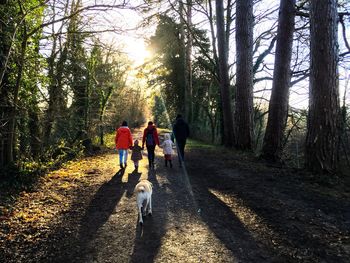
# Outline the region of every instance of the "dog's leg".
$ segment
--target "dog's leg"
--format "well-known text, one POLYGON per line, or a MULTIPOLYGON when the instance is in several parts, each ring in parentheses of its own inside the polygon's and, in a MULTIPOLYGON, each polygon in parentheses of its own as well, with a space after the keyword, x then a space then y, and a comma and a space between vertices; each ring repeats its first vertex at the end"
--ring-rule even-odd
POLYGON ((142 211, 142 202, 141 204, 139 200, 137 200, 137 204, 139 213, 139 224, 142 225, 143 224, 142 211))
POLYGON ((152 197, 150 194, 149 201, 149 209, 148 214, 151 215, 152 215, 152 197))
POLYGON ((147 197, 146 202, 143 213, 145 217, 147 215, 147 211, 149 208, 149 201, 147 197))

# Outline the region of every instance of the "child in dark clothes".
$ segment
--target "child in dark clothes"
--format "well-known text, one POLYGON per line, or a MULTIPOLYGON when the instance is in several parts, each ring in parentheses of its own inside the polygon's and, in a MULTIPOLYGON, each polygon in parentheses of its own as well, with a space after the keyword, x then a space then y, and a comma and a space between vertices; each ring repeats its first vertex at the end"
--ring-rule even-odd
POLYGON ((139 162, 142 158, 142 146, 141 148, 138 144, 138 140, 135 140, 134 142, 134 146, 130 147, 130 148, 132 151, 131 159, 134 163, 135 168, 136 172, 138 171, 139 163, 139 162))

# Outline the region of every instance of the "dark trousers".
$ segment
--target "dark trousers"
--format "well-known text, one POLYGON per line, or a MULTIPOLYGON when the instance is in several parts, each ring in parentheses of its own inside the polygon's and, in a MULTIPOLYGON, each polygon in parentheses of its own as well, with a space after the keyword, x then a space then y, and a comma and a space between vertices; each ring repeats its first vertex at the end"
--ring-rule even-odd
POLYGON ((177 141, 177 148, 178 152, 179 162, 183 162, 184 160, 184 152, 186 141, 177 141))
POLYGON ((147 148, 147 150, 149 163, 153 163, 152 164, 154 163, 155 153, 155 145, 149 145, 145 147, 147 148))

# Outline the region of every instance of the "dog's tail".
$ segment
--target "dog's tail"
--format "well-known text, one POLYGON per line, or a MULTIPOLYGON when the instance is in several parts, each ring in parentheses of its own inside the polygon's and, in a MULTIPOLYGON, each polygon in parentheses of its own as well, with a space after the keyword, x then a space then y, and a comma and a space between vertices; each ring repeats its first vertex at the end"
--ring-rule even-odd
POLYGON ((145 190, 144 186, 139 186, 138 191, 143 193, 145 190))

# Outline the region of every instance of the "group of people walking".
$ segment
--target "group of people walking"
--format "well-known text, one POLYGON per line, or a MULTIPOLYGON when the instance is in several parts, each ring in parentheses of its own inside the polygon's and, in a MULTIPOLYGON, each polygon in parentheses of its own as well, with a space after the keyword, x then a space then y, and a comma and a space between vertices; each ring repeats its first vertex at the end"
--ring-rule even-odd
POLYGON ((151 121, 149 121, 147 127, 144 129, 142 139, 142 147, 137 139, 133 143, 133 140, 131 132, 126 121, 123 121, 120 127, 116 129, 115 144, 119 154, 119 163, 121 169, 125 169, 127 165, 128 155, 128 150, 132 150, 131 159, 134 164, 136 172, 137 170, 138 172, 139 162, 142 158, 142 151, 146 145, 149 167, 150 169, 154 169, 155 150, 156 146, 163 148, 165 166, 173 167, 172 159, 174 140, 177 149, 180 167, 184 161, 184 152, 186 141, 189 136, 189 127, 180 114, 176 116, 176 120, 173 126, 173 132, 171 136, 169 133, 165 133, 163 142, 160 144, 158 132, 155 124, 151 121))

